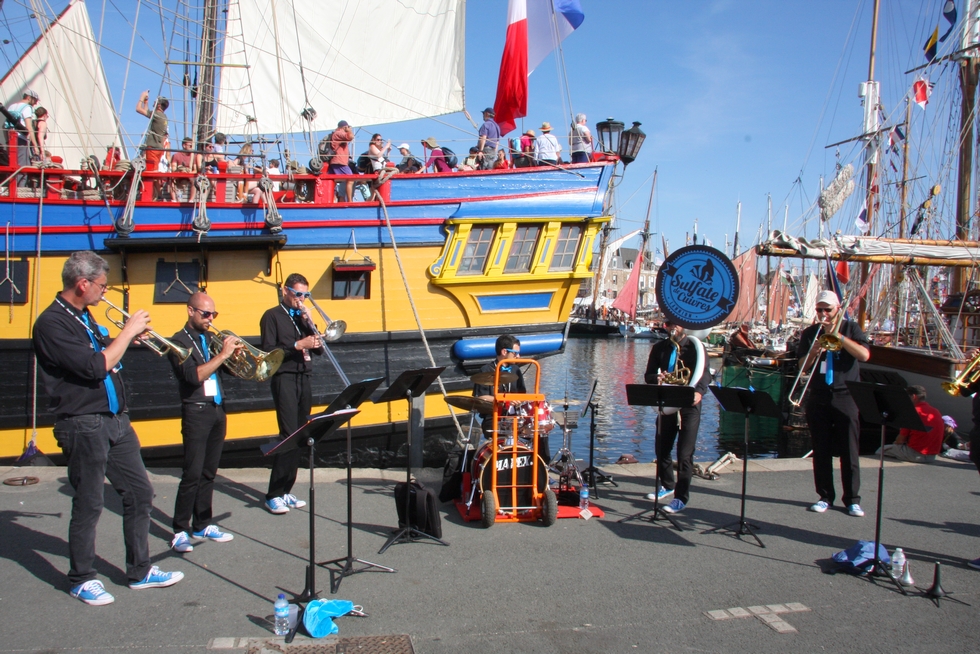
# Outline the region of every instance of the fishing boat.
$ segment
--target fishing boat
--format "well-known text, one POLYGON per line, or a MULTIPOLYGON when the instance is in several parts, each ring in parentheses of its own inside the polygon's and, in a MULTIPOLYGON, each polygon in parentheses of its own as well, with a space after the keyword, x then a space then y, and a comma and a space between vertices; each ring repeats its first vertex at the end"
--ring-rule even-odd
MULTIPOLYGON (((524 356, 546 356, 563 351, 566 324, 581 281, 589 277, 594 240, 608 217, 608 189, 617 164, 622 123, 616 123, 589 163, 449 173, 401 174, 389 166, 365 175, 337 176, 316 169, 317 143, 341 118, 357 125, 376 125, 463 111, 465 0, 401 3, 324 1, 316 3, 202 0, 201 6, 163 14, 159 24, 174 30, 165 51, 162 89, 177 88, 194 142, 206 143, 217 131, 255 150, 243 169, 224 164, 206 175, 146 170, 139 138, 125 134, 111 83, 127 82, 107 76, 84 0, 73 0, 57 15, 32 14, 38 36, 0 82, 0 100, 13 103, 30 87, 49 110, 49 157, 40 165, 3 168, 0 209, 5 217, 5 277, 0 290, 10 314, 0 330, 5 365, 0 394, 0 460, 11 461, 33 441, 45 453, 57 452, 43 388, 39 383, 30 340, 34 320, 61 288, 60 270, 71 251, 95 250, 111 263, 109 299, 125 311, 148 309, 156 332, 169 335, 184 325, 186 299, 193 290, 207 290, 222 312, 215 325, 257 345, 261 313, 279 301, 278 289, 288 273, 304 273, 325 318, 346 322, 346 334, 328 345, 331 363, 314 366, 314 412, 328 404, 350 381, 384 377, 380 392, 403 371, 436 365, 447 368, 421 404, 426 418, 425 461, 439 463, 456 439, 465 416, 454 416, 442 396, 471 392, 469 376, 494 355, 493 340, 502 332, 518 335, 524 356), (350 180, 365 191, 363 200, 336 194, 350 180), (264 191, 260 201, 240 200, 240 189, 254 184, 264 191), (284 173, 269 175, 267 162, 281 157, 284 173), (185 192, 163 200, 157 190, 169 186, 185 192)), ((180 454, 180 404, 169 363, 144 346, 132 346, 123 360, 131 415, 147 459, 163 461, 180 454)), ((229 376, 225 390, 228 419, 226 458, 251 456, 278 429, 268 386, 229 376)), ((385 467, 406 454, 407 403, 365 404, 353 423, 355 464, 385 467)), ((339 451, 320 454, 327 464, 339 462, 339 451)))

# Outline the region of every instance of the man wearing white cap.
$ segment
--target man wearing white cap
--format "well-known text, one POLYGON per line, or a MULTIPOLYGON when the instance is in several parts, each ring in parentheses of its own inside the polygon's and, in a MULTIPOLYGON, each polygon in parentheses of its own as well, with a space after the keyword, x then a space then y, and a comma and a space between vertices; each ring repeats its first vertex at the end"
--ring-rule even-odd
MULTIPOLYGON (((17 141, 16 163, 17 167, 30 167, 32 155, 42 155, 40 147, 36 140, 36 133, 33 125, 35 117, 34 108, 39 103, 39 95, 31 89, 26 89, 23 93, 21 101, 11 104, 7 109, 8 115, 21 119, 17 125, 8 120, 4 123, 8 133, 5 147, 10 140, 9 132, 15 132, 17 141)), ((26 177, 25 175, 18 175, 18 184, 22 184, 26 177)), ((9 165, 14 165, 14 158, 10 157, 9 165)))
MULTIPOLYGON (((850 515, 858 517, 865 516, 860 504, 859 431, 859 414, 858 409, 846 386, 846 381, 860 381, 860 363, 870 360, 869 342, 858 324, 849 320, 842 320, 838 333, 842 348, 836 352, 819 349, 814 353, 817 363, 811 367, 812 373, 805 408, 812 439, 814 482, 820 500, 808 508, 814 512, 823 513, 833 504, 835 497, 833 474, 833 456, 839 456, 843 491, 842 500, 850 515)), ((813 342, 820 335, 831 331, 841 309, 838 296, 832 291, 821 291, 816 298, 817 323, 809 327, 802 333, 797 352, 802 368, 812 361, 806 357, 813 342)))
POLYGON ((396 167, 400 173, 414 174, 422 172, 422 162, 412 154, 408 143, 403 143, 397 147, 403 158, 396 167))

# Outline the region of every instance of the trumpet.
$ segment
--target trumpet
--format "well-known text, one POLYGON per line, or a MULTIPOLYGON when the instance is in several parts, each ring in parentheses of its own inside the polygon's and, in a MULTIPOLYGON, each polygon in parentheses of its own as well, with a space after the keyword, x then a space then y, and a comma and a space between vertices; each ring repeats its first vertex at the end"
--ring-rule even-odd
MULTIPOLYGON (((842 348, 843 343, 839 332, 844 318, 845 310, 841 305, 829 330, 816 336, 806 356, 801 360, 800 369, 790 389, 787 400, 792 406, 797 407, 801 405, 813 375, 814 368, 819 360, 819 351, 839 352, 842 348)), ((821 329, 825 328, 821 324, 821 329)))
POLYGON ((942 388, 949 394, 955 396, 960 396, 966 389, 980 378, 980 349, 976 354, 970 359, 965 368, 954 380, 942 383, 942 388))
POLYGON ((216 333, 210 333, 209 348, 212 356, 217 356, 223 350, 225 338, 230 336, 237 339, 237 348, 234 354, 223 363, 230 373, 242 379, 260 382, 265 381, 272 377, 280 366, 284 358, 284 351, 278 348, 267 353, 251 345, 229 330, 223 330, 216 333))
MULTIPOLYGON (((146 337, 140 337, 139 340, 150 349, 160 356, 173 352, 181 364, 191 355, 191 350, 180 345, 160 335, 152 330, 147 330, 146 337)), ((101 300, 106 303, 108 307, 105 312, 106 318, 120 329, 124 328, 124 321, 117 320, 110 316, 110 311, 115 310, 126 319, 130 318, 130 314, 125 311, 111 302, 103 296, 101 300)))

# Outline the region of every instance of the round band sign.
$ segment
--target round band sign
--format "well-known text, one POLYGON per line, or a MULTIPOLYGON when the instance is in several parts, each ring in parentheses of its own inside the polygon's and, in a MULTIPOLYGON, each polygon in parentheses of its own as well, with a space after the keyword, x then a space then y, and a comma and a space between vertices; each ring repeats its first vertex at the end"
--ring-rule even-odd
POLYGON ((738 299, 739 285, 737 270, 729 259, 719 250, 703 245, 694 245, 679 249, 668 257, 660 267, 656 281, 655 292, 659 307, 669 321, 690 329, 709 328, 723 321, 733 310, 738 299))

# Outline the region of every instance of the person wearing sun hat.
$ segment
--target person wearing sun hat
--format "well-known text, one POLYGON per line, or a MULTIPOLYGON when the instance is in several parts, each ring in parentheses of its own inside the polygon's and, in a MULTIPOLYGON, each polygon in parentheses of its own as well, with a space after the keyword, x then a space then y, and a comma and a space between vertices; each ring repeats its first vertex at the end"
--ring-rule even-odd
POLYGON ((839 456, 843 491, 842 500, 849 515, 862 518, 865 514, 860 505, 859 418, 858 409, 846 385, 847 381, 860 381, 860 363, 870 360, 869 340, 855 321, 845 320, 841 321, 838 333, 842 349, 833 352, 818 348, 810 354, 811 345, 822 334, 829 332, 843 308, 835 291, 824 290, 818 294, 816 300, 817 323, 803 330, 797 350, 801 368, 812 369, 811 379, 805 401, 805 412, 812 439, 814 483, 819 500, 808 508, 812 512, 823 513, 834 504, 833 456, 839 456))
POLYGON ((425 168, 432 167, 434 172, 439 173, 445 173, 452 172, 452 168, 449 165, 443 152, 435 138, 430 136, 422 141, 422 144, 430 149, 431 153, 425 164, 425 168))
POLYGON ((561 146, 556 137, 551 133, 552 128, 549 122, 544 121, 539 130, 543 133, 535 140, 535 153, 534 157, 538 165, 557 166, 560 160, 561 146))

